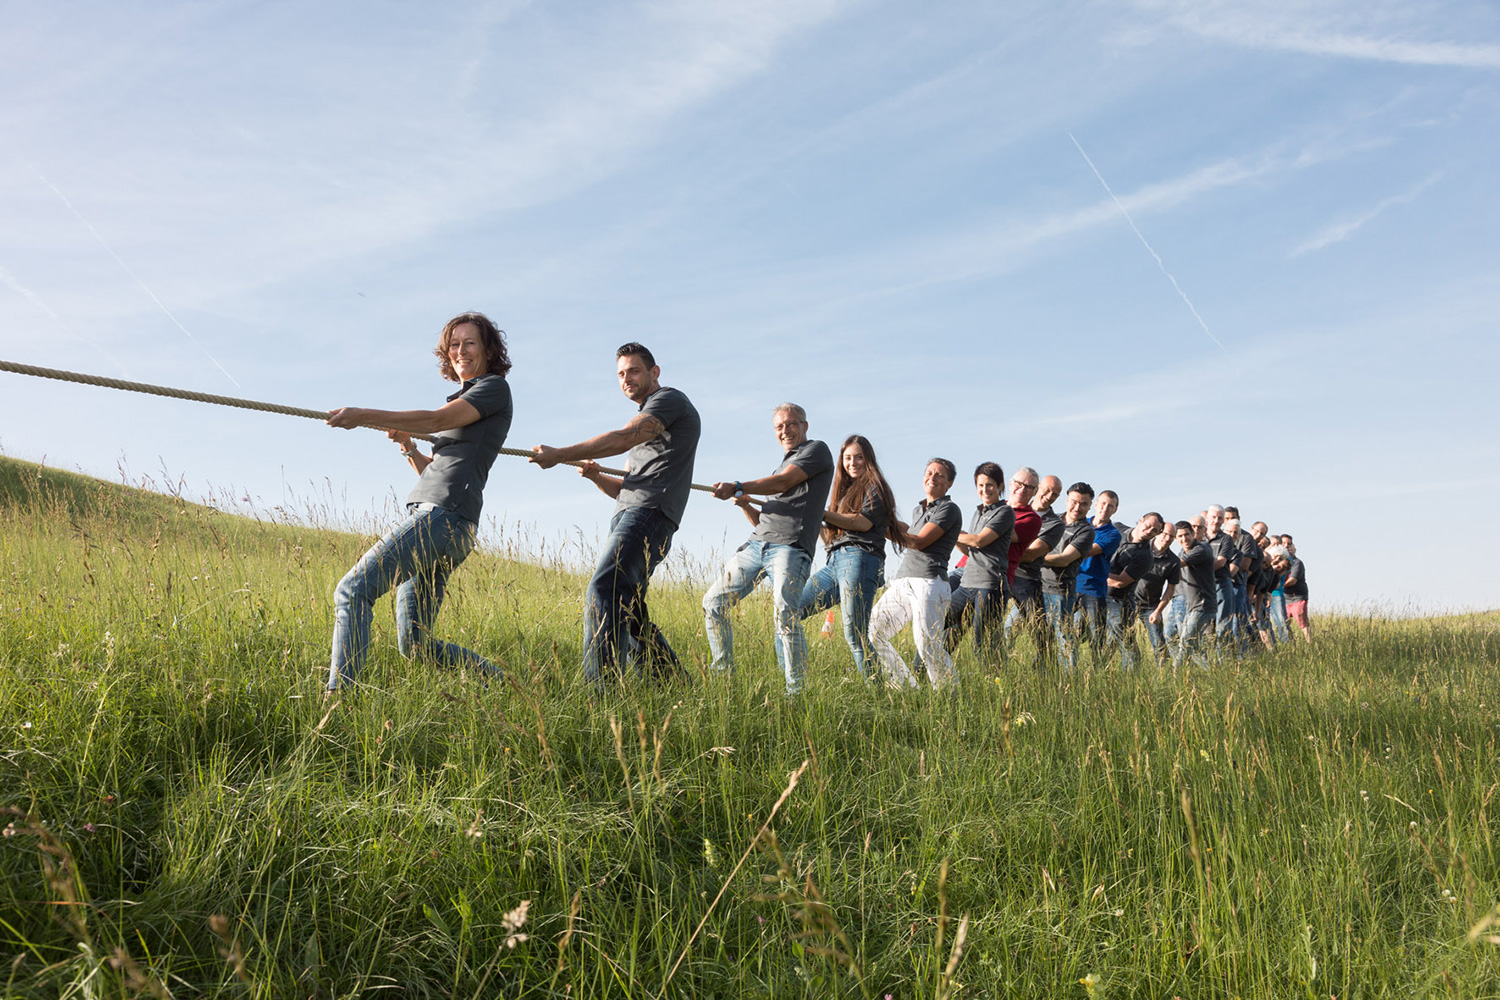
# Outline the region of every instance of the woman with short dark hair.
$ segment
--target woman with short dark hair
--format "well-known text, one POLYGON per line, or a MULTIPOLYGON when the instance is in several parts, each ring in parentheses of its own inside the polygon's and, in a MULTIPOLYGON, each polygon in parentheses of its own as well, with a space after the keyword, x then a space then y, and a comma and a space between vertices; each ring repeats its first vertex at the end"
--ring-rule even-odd
POLYGON ((511 366, 503 334, 485 315, 470 311, 447 322, 435 350, 442 376, 461 385, 442 407, 432 410, 391 411, 351 407, 330 412, 328 424, 342 428, 361 426, 385 429, 420 478, 407 499, 407 516, 360 558, 336 587, 332 659, 326 688, 331 692, 356 682, 366 656, 375 601, 395 586, 398 645, 403 656, 426 659, 450 667, 469 666, 487 675, 498 675, 499 669, 476 652, 431 637, 430 628, 441 604, 447 579, 475 546, 487 475, 508 433, 512 418, 512 398, 505 377, 511 366), (426 455, 413 446, 412 434, 436 435, 431 455, 426 455))

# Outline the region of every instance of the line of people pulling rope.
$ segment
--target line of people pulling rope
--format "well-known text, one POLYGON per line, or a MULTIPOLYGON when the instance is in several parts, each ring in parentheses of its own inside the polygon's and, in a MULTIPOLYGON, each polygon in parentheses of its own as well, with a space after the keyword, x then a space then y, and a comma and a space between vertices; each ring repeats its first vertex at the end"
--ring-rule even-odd
MULTIPOLYGON (((1096 664, 1116 655, 1127 669, 1139 660, 1133 626, 1139 617, 1156 656, 1178 663, 1290 641, 1289 619, 1310 640, 1305 572, 1290 535, 1272 536, 1262 521, 1242 532, 1236 511, 1216 506, 1173 524, 1151 511, 1124 533, 1112 521, 1119 499, 1079 481, 1064 491, 1060 480, 1023 466, 1007 482, 999 464, 984 461, 973 473, 979 503, 965 531, 961 511, 949 494, 958 474, 953 462, 935 457, 924 467, 922 500, 904 523, 870 441, 857 434, 845 439, 836 462, 826 443, 809 438, 804 408, 784 402, 773 412, 773 430, 785 454, 770 476, 712 484, 711 493, 741 507, 753 530, 709 588, 702 604, 714 671, 734 669, 733 606, 765 579, 772 593, 775 650, 790 695, 803 687, 808 653, 801 621, 839 605, 846 640, 860 675, 900 689, 919 683, 891 640, 910 624, 921 664, 935 689, 956 682, 952 653, 968 630, 981 661, 996 664, 1018 632, 1030 635, 1037 661, 1076 667, 1081 644, 1090 645, 1096 664), (886 541, 903 553, 898 570, 882 593, 886 541), (811 571, 820 534, 828 554, 823 568, 811 571), (947 568, 955 547, 964 555, 956 571, 947 568), (1064 514, 1052 509, 1065 494, 1064 514)), ((418 475, 404 518, 362 556, 337 585, 328 691, 355 684, 366 657, 375 601, 395 587, 398 645, 403 655, 498 676, 499 667, 472 650, 434 638, 432 628, 448 578, 475 545, 487 476, 513 421, 504 334, 482 313, 469 312, 447 322, 435 350, 442 376, 461 385, 438 409, 398 411, 345 407, 328 414, 330 426, 384 428, 418 475), (431 435, 430 455, 413 445, 413 435, 431 435)), ((529 460, 545 469, 568 462, 616 504, 610 527, 584 598, 583 673, 595 686, 620 680, 629 666, 656 678, 681 672, 677 655, 650 616, 646 601, 649 578, 669 553, 687 504, 702 423, 684 392, 660 383, 660 369, 649 349, 632 341, 616 351, 618 385, 638 411, 624 426, 565 447, 536 445, 529 460), (605 473, 595 460, 628 453, 624 476, 605 473)))

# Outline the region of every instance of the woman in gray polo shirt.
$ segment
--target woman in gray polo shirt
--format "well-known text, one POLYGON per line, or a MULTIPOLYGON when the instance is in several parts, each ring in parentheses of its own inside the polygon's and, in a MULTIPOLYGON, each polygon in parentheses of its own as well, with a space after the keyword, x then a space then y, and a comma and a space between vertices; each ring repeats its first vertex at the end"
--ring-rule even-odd
POLYGON ((447 666, 470 666, 487 675, 500 673, 487 659, 465 648, 432 638, 430 628, 442 601, 447 578, 474 548, 488 472, 509 431, 513 405, 505 377, 511 366, 502 332, 482 313, 465 313, 446 323, 435 351, 443 378, 462 384, 439 409, 395 411, 351 407, 332 411, 327 423, 340 428, 363 426, 385 429, 420 478, 407 498, 407 516, 362 556, 336 587, 332 657, 327 686, 329 692, 356 682, 367 652, 374 603, 395 585, 399 651, 408 658, 420 657, 447 666), (431 456, 422 454, 413 444, 411 434, 435 435, 431 456))

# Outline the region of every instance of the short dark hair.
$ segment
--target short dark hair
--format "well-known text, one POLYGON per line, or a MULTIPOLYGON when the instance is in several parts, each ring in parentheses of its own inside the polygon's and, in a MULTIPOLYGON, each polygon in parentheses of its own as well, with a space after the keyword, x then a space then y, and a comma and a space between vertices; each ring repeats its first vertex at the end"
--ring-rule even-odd
POLYGON ((1112 490, 1105 490, 1100 493, 1100 497, 1107 497, 1118 505, 1119 501, 1118 494, 1112 490))
POLYGON ((486 374, 495 374, 505 378, 512 367, 503 333, 487 316, 479 312, 465 312, 448 321, 441 332, 439 341, 434 353, 439 360, 440 374, 449 381, 461 381, 453 368, 449 353, 453 335, 457 327, 466 324, 473 324, 480 332, 480 340, 486 355, 486 374))
POLYGON ((1068 487, 1066 494, 1078 493, 1086 495, 1092 498, 1096 495, 1092 486, 1085 482, 1079 481, 1068 487))
POLYGON ((621 357, 630 356, 639 357, 648 368, 656 367, 656 363, 650 350, 638 342, 631 341, 618 348, 616 354, 617 359, 621 357))
POLYGON ((1175 522, 1174 531, 1187 531, 1190 535, 1195 533, 1195 527, 1191 521, 1185 520, 1180 520, 1175 522))
POLYGON ((976 482, 979 476, 983 475, 988 476, 999 485, 1003 485, 1005 481, 1003 470, 999 464, 991 461, 980 462, 974 472, 974 478, 976 482))
POLYGON ((941 457, 933 457, 928 460, 927 465, 937 464, 943 467, 950 479, 950 482, 956 481, 956 467, 953 462, 941 457))
POLYGON ((1149 511, 1142 517, 1150 518, 1154 518, 1164 525, 1167 523, 1165 518, 1159 512, 1153 511, 1149 511))
POLYGON ((1240 515, 1239 509, 1235 506, 1226 505, 1224 508, 1225 513, 1228 518, 1239 519, 1240 515))

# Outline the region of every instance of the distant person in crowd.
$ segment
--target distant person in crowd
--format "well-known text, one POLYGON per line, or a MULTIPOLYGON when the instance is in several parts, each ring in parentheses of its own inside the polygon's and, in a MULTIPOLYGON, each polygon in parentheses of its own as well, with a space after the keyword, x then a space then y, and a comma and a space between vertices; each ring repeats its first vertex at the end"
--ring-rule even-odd
POLYGON ((1059 662, 1067 671, 1077 666, 1076 634, 1073 619, 1078 567, 1092 548, 1095 532, 1086 515, 1094 498, 1094 489, 1086 482, 1077 482, 1068 488, 1063 532, 1056 549, 1045 556, 1042 575, 1044 603, 1048 622, 1054 634, 1059 662))
POLYGON ((951 651, 957 648, 964 631, 972 622, 975 652, 981 663, 992 666, 1003 652, 1003 616, 1009 566, 1009 553, 1016 517, 1003 494, 1005 479, 1001 466, 993 462, 983 462, 975 470, 974 481, 979 503, 972 515, 968 531, 958 534, 956 546, 968 556, 959 587, 953 591, 945 620, 947 649, 951 651))
POLYGON ((925 467, 923 485, 924 498, 914 510, 910 524, 898 524, 906 551, 894 579, 876 603, 871 619, 870 638, 888 687, 914 687, 917 681, 894 647, 890 639, 911 622, 918 657, 926 667, 933 688, 941 688, 956 682, 952 659, 945 646, 943 631, 951 593, 946 577, 947 565, 962 528, 962 513, 948 495, 957 473, 952 461, 934 457, 925 467))
POLYGON ((1077 595, 1077 609, 1075 613, 1075 624, 1081 639, 1086 627, 1094 661, 1099 662, 1106 644, 1108 584, 1111 559, 1122 542, 1122 533, 1111 520, 1119 505, 1118 495, 1113 490, 1103 490, 1095 500, 1090 521, 1095 531, 1094 542, 1090 552, 1080 565, 1076 581, 1077 595))
POLYGON ((375 602, 395 586, 398 648, 404 657, 425 659, 447 667, 468 666, 488 676, 498 676, 499 668, 475 652, 434 638, 430 631, 443 599, 447 579, 475 547, 487 476, 512 423, 512 398, 506 377, 511 365, 503 333, 483 313, 471 312, 454 317, 443 328, 435 349, 441 376, 460 385, 438 409, 395 411, 345 406, 330 413, 326 423, 337 428, 372 427, 386 430, 419 478, 407 497, 405 517, 365 553, 335 587, 331 663, 326 685, 329 693, 356 683, 367 655, 375 602), (436 435, 430 456, 413 445, 412 434, 436 435))
POLYGON ((1139 581, 1135 590, 1138 613, 1144 624, 1148 640, 1159 662, 1168 654, 1169 642, 1165 629, 1166 612, 1177 598, 1176 592, 1181 580, 1181 564, 1171 548, 1175 538, 1175 525, 1164 523, 1163 529, 1151 540, 1152 566, 1139 581))
POLYGON ((1290 564, 1287 570, 1283 589, 1286 601, 1286 613, 1288 618, 1297 625, 1306 641, 1311 641, 1310 621, 1308 615, 1308 590, 1304 564, 1298 555, 1291 535, 1282 535, 1283 542, 1290 556, 1290 564))
MULTIPOLYGON (((1167 611, 1164 627, 1166 638, 1171 642, 1175 642, 1178 637, 1181 624, 1186 615, 1187 599, 1184 589, 1179 587, 1167 611)), ((1188 519, 1193 528, 1194 535, 1197 541, 1204 542, 1207 536, 1207 523, 1205 513, 1200 513, 1188 519)), ((1175 542, 1175 528, 1171 528, 1171 532, 1175 542)))
POLYGON ((839 604, 845 637, 860 675, 869 678, 872 666, 868 624, 876 593, 883 582, 886 540, 899 542, 894 495, 878 464, 872 443, 857 433, 845 439, 833 477, 827 509, 822 513, 826 564, 809 578, 801 596, 800 618, 805 619, 839 604))
POLYGON ((1040 479, 1030 506, 1037 517, 1037 535, 1020 551, 1018 560, 1013 560, 1012 595, 1014 606, 1007 620, 1007 630, 1013 633, 1018 625, 1029 635, 1035 648, 1035 662, 1040 665, 1050 645, 1042 589, 1042 558, 1054 549, 1064 530, 1061 516, 1054 512, 1053 505, 1062 492, 1062 481, 1053 474, 1040 479))
POLYGON ((800 692, 806 668, 806 643, 801 627, 802 600, 834 472, 833 454, 824 442, 807 438, 809 424, 802 406, 784 402, 773 411, 773 432, 785 452, 774 474, 753 480, 715 483, 711 491, 717 499, 734 500, 754 528, 749 540, 736 551, 702 600, 713 670, 731 672, 734 664, 733 637, 730 609, 766 577, 773 595, 775 648, 789 695, 800 692), (759 512, 750 503, 751 494, 768 496, 759 512))
POLYGON ((1240 520, 1229 516, 1224 522, 1223 533, 1233 543, 1228 558, 1230 592, 1233 603, 1230 633, 1237 654, 1243 656, 1247 650, 1248 616, 1248 575, 1250 561, 1244 550, 1247 543, 1253 544, 1249 536, 1240 530, 1240 520))
POLYGON ((1255 608, 1260 599, 1259 585, 1263 562, 1263 552, 1258 539, 1251 530, 1239 530, 1236 536, 1241 567, 1238 614, 1242 649, 1248 648, 1255 629, 1255 608))
POLYGON ((1152 540, 1163 531, 1164 519, 1159 513, 1149 512, 1140 518, 1127 537, 1122 539, 1112 555, 1107 580, 1109 590, 1106 613, 1109 645, 1119 650, 1121 669, 1132 669, 1139 658, 1134 633, 1137 603, 1136 587, 1151 572, 1153 565, 1152 540))
POLYGON ((1234 599, 1231 564, 1236 556, 1235 543, 1223 530, 1225 518, 1224 508, 1219 505, 1211 505, 1204 512, 1206 534, 1205 541, 1213 554, 1216 605, 1214 627, 1214 633, 1221 643, 1227 642, 1232 635, 1234 599))
POLYGON ((646 600, 650 576, 667 556, 687 505, 701 425, 698 413, 683 391, 660 384, 660 369, 649 349, 637 342, 629 342, 616 351, 616 374, 622 393, 639 409, 623 427, 566 447, 534 446, 531 461, 545 469, 570 460, 582 463, 579 474, 615 502, 615 511, 585 594, 583 641, 584 678, 595 687, 620 679, 633 647, 639 665, 652 677, 676 676, 681 669, 679 660, 659 628, 651 620, 646 600), (594 460, 628 452, 624 478, 603 473, 594 460))
POLYGON ((1278 542, 1267 547, 1266 560, 1269 571, 1268 580, 1270 589, 1267 595, 1267 644, 1288 643, 1291 637, 1288 626, 1286 600, 1284 589, 1286 576, 1291 566, 1292 557, 1288 549, 1278 542))
POLYGON ((1186 610, 1179 630, 1173 665, 1180 665, 1189 654, 1198 662, 1206 664, 1201 651, 1202 636, 1214 621, 1218 590, 1215 578, 1215 557, 1209 543, 1199 541, 1194 525, 1189 521, 1178 521, 1176 527, 1176 538, 1179 548, 1178 556, 1181 568, 1181 581, 1186 610))
POLYGON ((1272 543, 1266 523, 1258 520, 1249 527, 1248 532, 1257 550, 1249 594, 1249 614, 1252 626, 1261 636, 1265 645, 1270 645, 1267 618, 1267 599, 1271 588, 1270 569, 1265 553, 1272 543))

